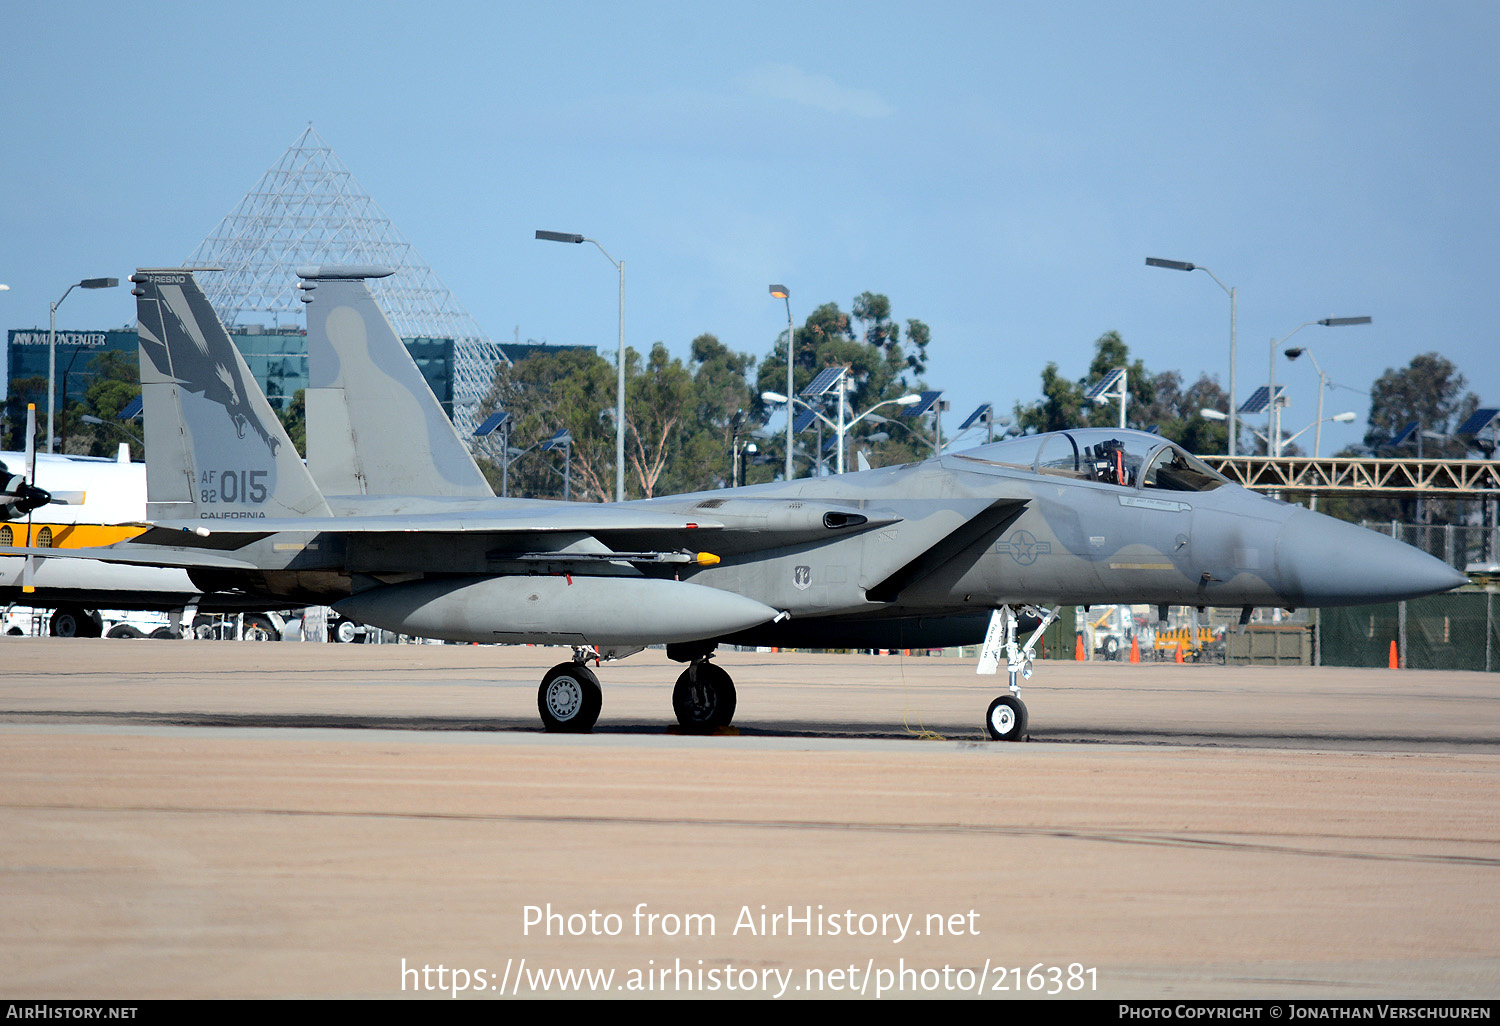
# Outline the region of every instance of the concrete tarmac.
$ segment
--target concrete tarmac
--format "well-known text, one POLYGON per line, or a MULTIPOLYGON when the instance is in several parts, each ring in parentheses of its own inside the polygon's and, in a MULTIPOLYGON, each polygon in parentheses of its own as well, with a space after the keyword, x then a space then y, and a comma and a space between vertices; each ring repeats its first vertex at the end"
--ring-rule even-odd
POLYGON ((0 658, 0 998, 628 996, 1100 998, 1497 998, 1500 988, 1500 677, 1485 674, 1044 662, 1024 688, 1033 739, 1024 745, 983 741, 982 712, 1006 682, 955 659, 724 652, 718 659, 739 685, 738 732, 701 739, 671 733, 670 684, 682 668, 653 651, 601 668, 605 710, 593 736, 546 736, 536 720, 536 684, 565 649, 4 639, 0 658))

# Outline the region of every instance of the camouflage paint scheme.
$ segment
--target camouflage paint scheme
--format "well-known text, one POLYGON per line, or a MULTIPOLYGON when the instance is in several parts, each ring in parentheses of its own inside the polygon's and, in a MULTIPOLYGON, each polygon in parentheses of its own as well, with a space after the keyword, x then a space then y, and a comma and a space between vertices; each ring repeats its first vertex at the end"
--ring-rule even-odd
MULTIPOLYGON (((189 271, 143 270, 133 277, 139 299, 152 529, 133 541, 87 553, 102 559, 184 567, 205 587, 332 605, 344 615, 377 627, 455 640, 565 644, 620 652, 666 641, 673 657, 692 662, 673 695, 681 721, 702 728, 726 725, 735 700, 727 674, 706 662, 716 643, 891 647, 984 640, 997 653, 1003 633, 1014 694, 1017 671, 1029 676, 1030 650, 1015 642, 1015 607, 1127 603, 1294 607, 1384 602, 1449 590, 1467 579, 1440 561, 1382 535, 1244 490, 1158 435, 1095 428, 1024 437, 899 467, 616 504, 491 499, 483 494, 419 394, 432 395, 393 360, 394 334, 368 296, 369 268, 311 270, 311 310, 324 309, 312 343, 314 389, 345 390, 322 421, 332 447, 314 464, 337 485, 385 504, 346 506, 336 516, 282 431, 189 271), (370 422, 382 409, 351 395, 377 378, 405 424, 385 410, 385 435, 370 422), (420 486, 443 485, 437 494, 398 503, 371 490, 420 486), (427 464, 407 478, 397 463, 427 464), (328 468, 342 458, 351 472, 328 468)), ((589 729, 598 713, 597 682, 578 659, 543 678, 538 707, 550 729, 589 729)), ((993 737, 1015 737, 1024 731, 1025 711, 1013 694, 995 700, 987 724, 993 737)))

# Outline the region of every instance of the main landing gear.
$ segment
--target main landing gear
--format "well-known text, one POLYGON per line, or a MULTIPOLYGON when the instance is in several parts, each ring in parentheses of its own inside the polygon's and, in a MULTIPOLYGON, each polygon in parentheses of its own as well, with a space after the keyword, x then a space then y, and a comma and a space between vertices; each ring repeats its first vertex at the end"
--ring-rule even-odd
POLYGON ((538 692, 538 706, 543 725, 548 732, 585 733, 592 731, 602 707, 602 693, 597 676, 575 654, 575 660, 554 666, 542 679, 538 692))
POLYGON ((992 740, 1020 741, 1026 738, 1027 710, 1019 695, 1020 687, 1016 677, 1030 680, 1033 673, 1033 648, 1047 627, 1057 618, 1060 606, 1044 612, 1032 606, 1022 607, 1022 615, 1040 618, 1040 623, 1023 646, 1017 643, 1017 615, 1009 605, 994 610, 986 637, 977 672, 983 674, 997 673, 1001 653, 1005 654, 1010 693, 999 696, 988 707, 985 720, 986 731, 992 740))
POLYGON ((673 707, 682 728, 688 732, 701 733, 728 726, 732 720, 737 704, 736 690, 728 673, 720 667, 711 663, 705 658, 693 660, 679 677, 673 691, 673 707))
MULTIPOLYGON (((684 646, 668 645, 668 657, 690 664, 679 677, 673 691, 673 708, 682 729, 690 733, 707 733, 730 725, 736 710, 737 696, 732 679, 724 669, 709 662, 714 647, 700 645, 684 646)), ((589 733, 596 723, 602 706, 602 693, 598 678, 585 661, 601 657, 598 651, 578 647, 572 661, 556 665, 544 676, 538 690, 538 708, 545 730, 557 733, 589 733)))

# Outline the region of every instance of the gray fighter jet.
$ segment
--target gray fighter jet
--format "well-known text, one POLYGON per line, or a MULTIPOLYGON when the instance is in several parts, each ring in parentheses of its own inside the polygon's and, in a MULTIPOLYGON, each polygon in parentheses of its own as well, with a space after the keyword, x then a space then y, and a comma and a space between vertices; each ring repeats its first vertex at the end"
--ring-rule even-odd
POLYGON ((1168 441, 1140 432, 1092 429, 1026 437, 901 467, 618 504, 507 502, 476 493, 397 510, 394 504, 333 509, 304 467, 188 270, 137 272, 151 529, 129 543, 74 553, 109 561, 185 567, 200 586, 331 605, 345 616, 382 628, 449 640, 571 645, 576 658, 549 671, 539 686, 538 707, 547 730, 588 731, 600 714, 601 688, 585 660, 623 655, 654 643, 688 666, 674 688, 673 706, 683 726, 701 731, 730 723, 736 702, 733 682, 709 659, 720 642, 818 647, 905 647, 985 642, 981 671, 1005 661, 1011 687, 988 707, 985 725, 992 738, 1021 739, 1027 726, 1017 678, 1030 677, 1036 633, 1021 644, 1022 625, 1047 624, 1063 604, 1133 603, 1296 607, 1380 602, 1446 591, 1467 579, 1436 559, 1385 536, 1246 491, 1168 441))

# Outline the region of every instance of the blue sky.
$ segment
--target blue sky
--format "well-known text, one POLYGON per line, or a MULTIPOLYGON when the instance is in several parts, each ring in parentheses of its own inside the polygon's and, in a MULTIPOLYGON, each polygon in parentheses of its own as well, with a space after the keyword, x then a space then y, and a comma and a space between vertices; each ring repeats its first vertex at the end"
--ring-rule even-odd
MULTIPOLYGON (((1333 382, 1365 390, 1379 373, 1433 350, 1454 361, 1483 400, 1500 404, 1500 364, 1491 324, 1500 264, 1500 5, 1489 3, 553 3, 9 4, 0 15, 3 178, 0 327, 46 326, 48 304, 76 279, 183 261, 310 122, 490 336, 615 346, 616 273, 595 249, 533 241, 537 227, 589 234, 627 264, 626 343, 641 350, 660 339, 680 356, 702 331, 758 356, 769 351, 786 315, 766 285, 785 282, 799 324, 814 306, 875 290, 933 329, 928 383, 950 398, 949 430, 979 402, 1031 401, 1049 359, 1071 378, 1084 374, 1097 335, 1115 329, 1150 369, 1228 376, 1228 298, 1208 276, 1145 267, 1147 255, 1197 262, 1239 290, 1239 392, 1266 381, 1269 341, 1315 318, 1370 314, 1372 326, 1302 330, 1333 382)), ((58 326, 97 329, 134 320, 125 288, 70 295, 58 326)), ((1276 376, 1289 390, 1288 430, 1312 422, 1317 384, 1310 365, 1281 361, 1276 376)), ((1324 426, 1325 454, 1363 434, 1365 396, 1335 388, 1325 411, 1358 410, 1360 423, 1324 426)))

